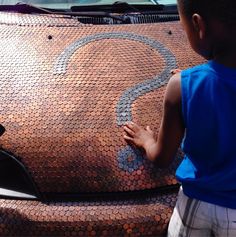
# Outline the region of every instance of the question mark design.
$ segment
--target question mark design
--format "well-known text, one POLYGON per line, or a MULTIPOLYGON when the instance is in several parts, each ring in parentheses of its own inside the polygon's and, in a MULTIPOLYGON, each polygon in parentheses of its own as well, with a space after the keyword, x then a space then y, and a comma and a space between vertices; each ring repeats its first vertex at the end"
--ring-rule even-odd
MULTIPOLYGON (((100 33, 84 37, 74 42, 67 47, 63 51, 55 61, 53 74, 65 74, 67 69, 68 62, 73 53, 78 49, 91 42, 99 40, 115 38, 116 39, 126 39, 140 42, 156 50, 163 58, 165 62, 165 67, 163 71, 158 75, 151 79, 146 80, 129 88, 123 92, 116 106, 117 122, 119 126, 123 125, 127 122, 132 120, 132 110, 131 112, 132 103, 139 97, 147 93, 155 90, 166 84, 169 78, 170 72, 173 68, 176 68, 176 62, 175 57, 169 49, 159 42, 149 38, 148 37, 127 32, 110 32, 106 33, 100 33)), ((143 156, 139 150, 130 146, 127 146, 118 152, 118 166, 122 169, 130 173, 138 169, 143 163, 143 156)))

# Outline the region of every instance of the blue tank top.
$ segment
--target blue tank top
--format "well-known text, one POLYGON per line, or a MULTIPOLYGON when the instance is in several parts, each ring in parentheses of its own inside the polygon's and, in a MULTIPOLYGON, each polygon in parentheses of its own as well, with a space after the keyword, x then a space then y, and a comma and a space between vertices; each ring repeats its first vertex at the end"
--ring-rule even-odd
POLYGON ((181 76, 182 112, 186 130, 185 136, 182 143, 182 148, 185 154, 184 158, 176 172, 176 177, 182 184, 184 192, 187 196, 218 205, 236 209, 236 70, 224 66, 213 61, 182 71, 181 76))

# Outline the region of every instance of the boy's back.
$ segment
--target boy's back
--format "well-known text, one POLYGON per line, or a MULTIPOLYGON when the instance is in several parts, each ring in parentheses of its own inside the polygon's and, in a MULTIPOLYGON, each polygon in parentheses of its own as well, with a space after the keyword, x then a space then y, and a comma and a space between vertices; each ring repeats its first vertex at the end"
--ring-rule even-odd
POLYGON ((208 63, 182 71, 181 76, 182 112, 184 122, 186 129, 186 133, 182 145, 186 157, 176 172, 177 177, 182 184, 183 188, 185 194, 192 198, 196 198, 211 203, 232 208, 236 208, 236 147, 235 143, 236 127, 235 123, 236 119, 236 70, 228 68, 213 61, 209 61, 208 63))

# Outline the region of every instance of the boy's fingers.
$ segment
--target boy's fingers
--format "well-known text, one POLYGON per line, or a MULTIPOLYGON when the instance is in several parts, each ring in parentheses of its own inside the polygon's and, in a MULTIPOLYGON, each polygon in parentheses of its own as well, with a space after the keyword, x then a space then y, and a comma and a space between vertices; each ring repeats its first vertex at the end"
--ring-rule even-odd
POLYGON ((126 135, 123 136, 126 141, 130 141, 133 142, 133 138, 126 135))
POLYGON ((141 128, 140 126, 133 122, 131 122, 126 125, 128 127, 135 132, 139 131, 141 128))
POLYGON ((130 123, 126 123, 124 127, 125 128, 127 128, 135 132, 136 130, 137 132, 137 125, 132 122, 128 122, 130 123))
POLYGON ((128 126, 133 124, 135 124, 131 121, 129 121, 124 124, 128 126))
POLYGON ((132 125, 130 124, 126 124, 122 127, 126 128, 124 127, 131 129, 132 127, 132 125))
POLYGON ((125 132, 131 136, 134 136, 135 133, 132 131, 134 130, 132 130, 127 126, 124 127, 125 132))
POLYGON ((124 126, 125 127, 127 127, 131 129, 132 127, 132 122, 126 122, 124 126))

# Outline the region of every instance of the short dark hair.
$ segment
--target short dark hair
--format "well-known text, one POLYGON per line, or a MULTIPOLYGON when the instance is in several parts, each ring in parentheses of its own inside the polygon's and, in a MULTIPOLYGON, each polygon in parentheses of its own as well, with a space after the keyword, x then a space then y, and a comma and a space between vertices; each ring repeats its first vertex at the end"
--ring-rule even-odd
POLYGON ((206 19, 212 17, 213 17, 231 27, 236 24, 236 0, 178 0, 179 4, 181 4, 183 8, 184 12, 184 13, 187 17, 191 17, 193 13, 197 13, 206 19))

